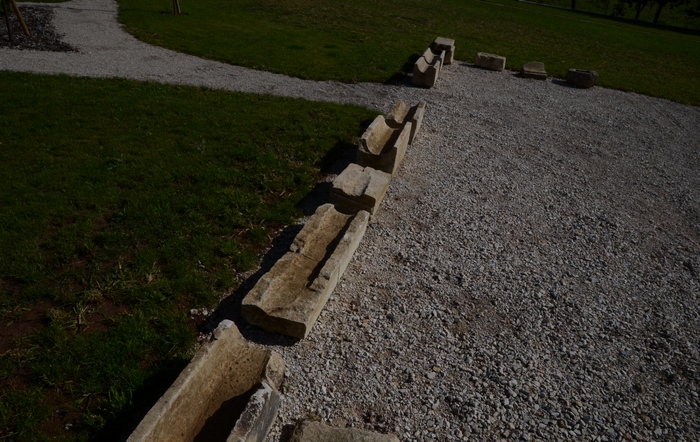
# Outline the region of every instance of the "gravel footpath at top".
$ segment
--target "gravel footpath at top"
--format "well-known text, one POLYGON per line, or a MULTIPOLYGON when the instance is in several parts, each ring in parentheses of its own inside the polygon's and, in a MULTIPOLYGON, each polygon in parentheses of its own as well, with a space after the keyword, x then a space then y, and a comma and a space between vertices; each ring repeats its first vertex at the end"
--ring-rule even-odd
MULTIPOLYGON (((507 440, 700 440, 700 109, 663 100, 600 88, 578 91, 557 80, 525 80, 511 74, 483 71, 459 62, 444 69, 436 88, 429 91, 407 87, 306 81, 207 61, 138 43, 112 24, 116 6, 109 0, 74 1, 56 14, 58 30, 71 30, 65 41, 83 52, 62 54, 0 49, 0 69, 123 77, 354 103, 386 111, 398 96, 414 105, 420 98, 429 102, 422 132, 413 144, 343 279, 307 340, 296 342, 266 334, 232 316, 247 338, 273 344, 289 365, 283 406, 268 441, 283 440, 294 420, 311 415, 338 426, 348 425, 397 433, 402 441, 507 440), (78 41, 83 32, 107 33, 115 27, 110 43, 78 41)), ((211 320, 215 323, 226 311, 222 307, 211 320)))

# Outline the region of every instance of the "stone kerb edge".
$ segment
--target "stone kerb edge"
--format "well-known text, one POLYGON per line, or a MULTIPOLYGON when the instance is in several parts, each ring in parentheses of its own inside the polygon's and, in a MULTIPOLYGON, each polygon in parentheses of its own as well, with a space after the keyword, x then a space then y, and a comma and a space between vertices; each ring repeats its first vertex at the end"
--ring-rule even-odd
POLYGON ((284 375, 285 365, 280 355, 272 351, 248 342, 240 333, 232 321, 223 320, 214 332, 213 341, 202 346, 171 386, 150 410, 128 438, 126 442, 157 442, 165 440, 176 442, 189 442, 201 431, 207 419, 217 411, 225 401, 246 392, 258 384, 266 384, 269 394, 262 398, 265 402, 262 407, 266 412, 266 418, 261 421, 262 414, 242 416, 236 424, 243 426, 242 419, 256 428, 257 433, 261 435, 260 441, 264 438, 276 416, 280 401, 279 389, 284 375))

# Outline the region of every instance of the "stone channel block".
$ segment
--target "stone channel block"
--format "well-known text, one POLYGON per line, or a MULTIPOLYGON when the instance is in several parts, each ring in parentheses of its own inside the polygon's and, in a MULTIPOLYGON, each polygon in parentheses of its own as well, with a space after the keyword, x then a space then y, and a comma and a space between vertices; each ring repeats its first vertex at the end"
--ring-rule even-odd
POLYGON ((483 52, 479 52, 476 56, 475 63, 476 66, 482 68, 495 71, 501 71, 505 68, 506 58, 502 56, 497 55, 483 52))
POLYGON ((526 78, 530 78, 540 80, 547 80, 547 74, 545 70, 544 64, 540 62, 528 62, 522 66, 521 71, 522 76, 526 78))
POLYGON ((401 128, 393 128, 389 126, 383 116, 379 114, 366 130, 360 139, 357 154, 357 163, 364 167, 370 167, 393 175, 398 169, 405 154, 408 143, 410 139, 413 126, 411 122, 406 122, 401 128))
POLYGON ((568 83, 581 88, 589 88, 593 87, 596 83, 598 78, 598 73, 592 70, 588 70, 570 69, 567 73, 566 79, 567 83, 568 83))
POLYGON ((435 85, 445 58, 445 51, 441 51, 438 53, 434 53, 429 47, 416 62, 414 66, 412 81, 413 85, 424 87, 431 88, 435 85))
POLYGON ((372 432, 355 428, 334 428, 315 421, 305 420, 298 423, 292 436, 289 442, 399 442, 399 439, 394 434, 384 434, 372 432))
POLYGON ((445 51, 445 56, 443 62, 445 65, 449 65, 453 63, 454 58, 455 44, 455 40, 441 37, 437 37, 431 45, 431 49, 435 52, 445 51))
POLYGON ((354 215, 343 214, 336 210, 332 204, 325 204, 317 209, 296 237, 288 252, 264 275, 242 301, 241 312, 246 321, 270 332, 283 334, 301 339, 306 337, 309 333, 347 266, 365 232, 369 218, 369 212, 361 211, 354 215))
POLYGON ((330 200, 338 211, 350 214, 358 213, 359 211, 364 210, 374 215, 386 192, 391 179, 391 174, 376 170, 370 167, 363 167, 353 163, 348 166, 333 182, 333 187, 330 196, 330 200))
POLYGON ((196 438, 211 440, 225 440, 229 442, 262 442, 276 416, 281 400, 279 390, 286 366, 279 354, 246 341, 231 320, 223 320, 214 332, 214 340, 202 346, 174 383, 151 409, 127 440, 127 442, 190 442, 196 438))
POLYGON ((399 100, 391 109, 385 118, 386 124, 392 128, 397 129, 401 128, 405 122, 411 122, 412 126, 408 142, 408 144, 412 144, 415 137, 421 127, 426 106, 426 102, 422 101, 410 108, 406 103, 401 100, 399 100))

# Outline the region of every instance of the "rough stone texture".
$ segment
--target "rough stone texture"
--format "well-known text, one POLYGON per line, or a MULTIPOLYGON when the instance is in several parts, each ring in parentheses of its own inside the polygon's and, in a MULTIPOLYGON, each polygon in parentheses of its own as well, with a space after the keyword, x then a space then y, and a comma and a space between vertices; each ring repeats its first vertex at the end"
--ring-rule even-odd
POLYGON ((488 53, 480 52, 476 54, 475 63, 476 66, 482 68, 495 71, 502 71, 505 67, 506 61, 506 57, 488 53))
POLYGON ((576 86, 582 88, 589 88, 593 87, 596 83, 598 78, 598 73, 592 70, 588 70, 570 69, 567 73, 566 80, 568 83, 576 86))
POLYGON ((441 51, 445 51, 445 56, 443 62, 445 65, 449 65, 453 63, 454 58, 455 44, 455 40, 441 37, 437 37, 431 45, 431 49, 437 52, 441 51))
POLYGON ((256 325, 270 332, 279 333, 301 339, 306 337, 346 268, 365 231, 369 217, 369 213, 362 211, 354 215, 343 214, 334 209, 332 204, 327 204, 318 208, 294 240, 289 252, 279 259, 269 272, 264 275, 242 301, 241 314, 251 324, 256 325))
POLYGON ((400 129, 403 125, 406 118, 411 110, 411 107, 406 104, 403 100, 400 100, 395 103, 387 114, 386 113, 385 121, 388 126, 394 129, 400 129))
POLYGON ((426 107, 426 101, 420 101, 417 105, 411 108, 408 115, 408 119, 411 123, 411 130, 408 143, 412 144, 421 127, 426 107))
POLYGON ((371 216, 375 214, 385 194, 391 179, 391 174, 376 170, 370 167, 363 167, 356 164, 352 163, 333 181, 333 188, 331 192, 330 199, 338 211, 345 213, 353 214, 363 210, 368 211, 371 216))
POLYGON ((313 421, 306 420, 297 424, 293 435, 289 442, 399 442, 399 440, 394 434, 384 434, 353 428, 335 428, 313 421))
POLYGON ((540 80, 547 80, 547 75, 545 69, 544 64, 540 62, 528 62, 522 66, 521 70, 521 74, 524 78, 528 78, 540 80))
POLYGON ((388 126, 383 116, 379 114, 366 130, 360 139, 357 154, 357 163, 364 167, 371 167, 374 169, 389 173, 393 175, 398 169, 403 158, 409 141, 412 129, 412 123, 406 122, 401 129, 394 129, 388 126))
POLYGON ((245 408, 226 441, 227 442, 262 442, 275 418, 281 402, 281 395, 266 382, 262 382, 260 386, 257 390, 250 398, 245 408))
POLYGON ((433 53, 429 47, 420 58, 415 63, 413 71, 412 83, 417 86, 430 88, 434 87, 440 72, 445 56, 445 51, 442 51, 438 54, 433 53))
MULTIPOLYGON (((197 436, 210 418, 217 413, 224 403, 245 394, 261 382, 266 382, 271 391, 279 387, 278 379, 267 379, 265 375, 268 363, 272 359, 277 371, 285 369, 280 356, 267 349, 255 345, 245 340, 231 321, 225 320, 220 323, 214 333, 214 340, 202 346, 195 356, 172 385, 153 407, 130 436, 127 442, 190 442, 197 436)), ((250 424, 256 429, 257 438, 241 439, 250 442, 263 440, 279 406, 279 394, 275 392, 278 396, 269 395, 264 398, 272 401, 268 404, 263 404, 266 410, 261 421, 249 419, 250 424)), ((229 428, 234 428, 234 422, 228 421, 229 428)))

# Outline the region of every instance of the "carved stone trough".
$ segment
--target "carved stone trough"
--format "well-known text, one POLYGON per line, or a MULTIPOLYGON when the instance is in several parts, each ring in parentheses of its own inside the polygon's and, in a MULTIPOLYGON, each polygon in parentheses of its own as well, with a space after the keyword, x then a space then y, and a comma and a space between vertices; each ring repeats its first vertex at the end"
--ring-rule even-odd
POLYGON ((357 163, 364 167, 370 167, 393 175, 398 168, 405 154, 412 130, 412 122, 406 122, 402 127, 396 128, 389 126, 383 115, 378 115, 366 130, 360 139, 357 153, 357 163))
POLYGON ((412 144, 415 137, 421 128, 426 106, 426 102, 422 101, 410 108, 406 103, 401 100, 399 100, 391 109, 385 118, 386 124, 395 129, 400 129, 407 122, 411 122, 411 132, 409 137, 408 144, 412 144))
POLYGON ((348 166, 333 182, 333 188, 330 195, 330 200, 340 212, 351 214, 364 210, 374 215, 386 192, 391 179, 391 175, 387 173, 368 167, 363 167, 353 163, 348 166))
POLYGON ((262 442, 277 414, 281 398, 279 390, 285 371, 285 364, 279 354, 246 341, 231 321, 225 320, 220 323, 214 333, 214 340, 202 346, 174 383, 151 409, 127 440, 127 442, 190 442, 194 441, 227 442, 262 442))
POLYGON ((413 85, 429 88, 431 88, 435 85, 445 58, 445 52, 444 50, 437 53, 434 53, 429 47, 416 62, 414 65, 412 81, 413 85))

